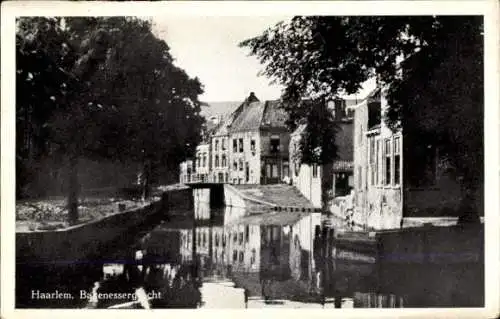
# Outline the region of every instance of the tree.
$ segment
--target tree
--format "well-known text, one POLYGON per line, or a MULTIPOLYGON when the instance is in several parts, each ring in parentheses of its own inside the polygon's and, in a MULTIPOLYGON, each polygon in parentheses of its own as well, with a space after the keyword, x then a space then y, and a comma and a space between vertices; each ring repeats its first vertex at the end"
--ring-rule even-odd
POLYGON ((71 27, 65 26, 63 20, 59 18, 23 18, 18 20, 17 53, 18 61, 17 65, 18 83, 17 93, 19 110, 26 116, 20 119, 24 125, 25 131, 31 132, 33 139, 26 144, 28 151, 33 145, 37 154, 43 153, 50 146, 50 141, 55 142, 59 148, 69 159, 68 190, 68 197, 69 223, 74 224, 78 218, 78 185, 76 165, 80 154, 81 126, 85 120, 80 103, 87 97, 90 77, 95 73, 99 65, 105 58, 109 42, 108 35, 104 30, 96 28, 91 24, 83 33, 72 32, 71 27), (38 125, 37 130, 30 129, 30 120, 38 125), (60 121, 51 123, 53 116, 60 121), (75 103, 76 107, 70 106, 69 101, 75 103), (28 92, 28 98, 22 98, 28 92))
POLYGON ((166 43, 156 38, 152 32, 150 22, 136 18, 114 17, 110 18, 23 18, 18 21, 17 44, 17 82, 18 140, 18 158, 20 162, 29 158, 27 150, 34 148, 37 154, 66 157, 69 163, 69 188, 68 201, 70 222, 74 223, 78 219, 77 206, 78 191, 77 168, 78 159, 84 157, 141 163, 146 174, 145 190, 149 189, 149 177, 156 166, 167 164, 173 166, 194 152, 194 148, 199 139, 202 121, 198 96, 204 91, 198 79, 192 79, 181 69, 175 66, 166 43))
MULTIPOLYGON (((428 136, 442 148, 456 167, 466 194, 472 193, 482 184, 482 140, 483 76, 483 48, 483 18, 474 16, 421 16, 411 17, 399 16, 351 17, 299 16, 286 23, 281 22, 258 36, 244 41, 239 45, 250 49, 250 54, 257 56, 265 67, 262 73, 285 86, 282 98, 293 102, 285 104, 294 123, 301 120, 311 121, 310 112, 320 104, 293 103, 303 98, 312 97, 317 100, 331 99, 343 94, 355 94, 361 87, 362 83, 373 77, 385 88, 389 107, 384 115, 393 130, 404 126, 403 134, 407 135, 417 133, 423 136, 428 136)), ((308 142, 312 144, 303 150, 305 157, 320 144, 321 138, 317 136, 308 142)), ((319 131, 321 125, 327 132, 328 121, 310 122, 319 131)), ((329 156, 335 156, 333 151, 329 156)))

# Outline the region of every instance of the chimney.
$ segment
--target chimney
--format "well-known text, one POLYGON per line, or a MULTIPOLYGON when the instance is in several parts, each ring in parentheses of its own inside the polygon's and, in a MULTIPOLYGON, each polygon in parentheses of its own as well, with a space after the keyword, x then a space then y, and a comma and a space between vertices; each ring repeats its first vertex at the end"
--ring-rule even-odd
POLYGON ((247 103, 258 102, 259 100, 255 95, 254 91, 253 93, 252 91, 249 96, 246 100, 247 103))

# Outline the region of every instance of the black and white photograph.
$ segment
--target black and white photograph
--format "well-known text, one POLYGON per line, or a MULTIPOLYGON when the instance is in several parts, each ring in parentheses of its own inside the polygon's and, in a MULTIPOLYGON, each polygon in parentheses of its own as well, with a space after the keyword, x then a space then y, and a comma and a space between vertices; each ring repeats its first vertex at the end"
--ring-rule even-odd
MULTIPOLYGON (((214 15, 151 15, 151 11, 90 15, 83 14, 15 15, 15 46, 11 46, 14 99, 7 107, 2 99, 2 176, 6 135, 12 144, 11 193, 15 196, 12 212, 2 209, 2 224, 9 217, 15 230, 10 243, 13 253, 12 277, 14 309, 317 309, 335 316, 340 309, 371 308, 411 309, 486 308, 485 211, 493 209, 486 202, 486 152, 498 152, 498 139, 493 147, 486 145, 485 64, 486 15, 482 13, 428 14, 295 14, 291 11, 262 12, 254 14, 214 15), (14 131, 5 134, 3 116, 11 113, 14 131)), ((490 169, 498 175, 498 165, 490 169)))

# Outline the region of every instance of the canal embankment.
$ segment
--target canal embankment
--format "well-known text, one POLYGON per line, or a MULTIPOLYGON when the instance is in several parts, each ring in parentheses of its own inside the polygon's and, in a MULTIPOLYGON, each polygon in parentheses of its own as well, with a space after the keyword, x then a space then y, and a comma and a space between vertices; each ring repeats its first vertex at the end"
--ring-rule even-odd
POLYGON ((192 192, 190 188, 164 190, 157 200, 141 207, 120 211, 110 215, 74 226, 61 229, 32 231, 16 231, 16 307, 40 307, 71 308, 84 306, 87 301, 77 298, 81 292, 90 290, 94 282, 101 279, 103 265, 107 263, 124 262, 131 258, 130 252, 141 236, 163 222, 173 219, 192 210, 192 192), (36 292, 65 291, 76 298, 69 300, 51 299, 51 300, 36 298, 36 292))
POLYGON ((159 223, 161 220, 170 218, 176 215, 181 215, 189 209, 192 209, 192 193, 190 188, 165 190, 160 198, 147 204, 121 211, 117 208, 115 213, 73 226, 54 230, 20 231, 16 232, 16 259, 18 263, 43 263, 76 262, 94 255, 104 249, 106 245, 124 236, 131 236, 130 230, 145 224, 159 223))

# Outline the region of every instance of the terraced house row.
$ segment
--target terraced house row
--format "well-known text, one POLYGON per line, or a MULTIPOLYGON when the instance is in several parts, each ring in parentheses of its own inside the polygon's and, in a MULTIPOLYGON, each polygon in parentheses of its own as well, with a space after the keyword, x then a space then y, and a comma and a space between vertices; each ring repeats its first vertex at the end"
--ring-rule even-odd
POLYGON ((193 182, 210 183, 255 184, 268 184, 281 182, 285 176, 289 176, 289 160, 288 147, 290 136, 286 125, 287 115, 284 110, 279 107, 278 101, 269 101, 261 102, 252 92, 249 97, 230 114, 214 123, 208 123, 213 125, 203 141, 197 148, 195 159, 181 164, 180 182, 185 183, 193 182))

